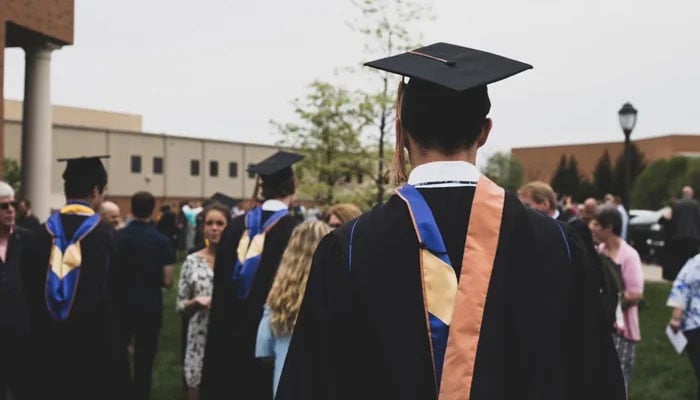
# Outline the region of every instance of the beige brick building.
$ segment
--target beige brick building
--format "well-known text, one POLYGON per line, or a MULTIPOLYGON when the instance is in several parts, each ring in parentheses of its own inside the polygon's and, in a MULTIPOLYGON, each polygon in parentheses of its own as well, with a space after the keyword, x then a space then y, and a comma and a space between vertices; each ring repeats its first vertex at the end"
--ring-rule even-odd
MULTIPOLYGON (((50 208, 60 207, 63 201, 61 173, 66 165, 55 160, 59 158, 87 155, 110 155, 110 159, 104 160, 109 176, 107 191, 109 199, 118 202, 124 214, 129 211, 128 199, 135 191, 144 190, 151 192, 162 203, 174 204, 182 200, 201 200, 219 191, 240 199, 251 197, 255 184, 255 178, 246 173, 247 166, 263 159, 277 151, 277 147, 267 145, 186 137, 171 135, 145 133, 142 129, 142 117, 137 115, 58 106, 53 106, 50 208)), ((22 102, 6 100, 4 105, 5 111, 3 157, 21 161, 22 102)))

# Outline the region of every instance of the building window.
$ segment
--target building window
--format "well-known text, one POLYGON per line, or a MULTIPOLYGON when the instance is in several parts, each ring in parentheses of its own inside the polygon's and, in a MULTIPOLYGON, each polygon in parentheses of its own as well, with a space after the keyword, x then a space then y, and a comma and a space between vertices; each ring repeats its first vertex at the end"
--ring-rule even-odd
POLYGON ((249 163, 248 166, 248 178, 252 179, 255 178, 256 174, 250 170, 255 166, 255 164, 249 163))
POLYGON ((191 160, 190 165, 190 172, 191 176, 199 176, 200 172, 199 173, 200 167, 199 160, 191 160))
POLYGON ((141 156, 133 155, 131 157, 131 172, 134 173, 140 173, 141 171, 141 156))
POLYGON ((238 175, 238 166, 237 162, 230 162, 229 165, 229 177, 234 178, 236 178, 238 175))
POLYGON ((212 177, 217 177, 218 175, 218 161, 210 161, 209 166, 209 175, 212 177))
POLYGON ((154 157, 153 160, 153 173, 156 174, 162 174, 163 172, 163 158, 161 157, 154 157))

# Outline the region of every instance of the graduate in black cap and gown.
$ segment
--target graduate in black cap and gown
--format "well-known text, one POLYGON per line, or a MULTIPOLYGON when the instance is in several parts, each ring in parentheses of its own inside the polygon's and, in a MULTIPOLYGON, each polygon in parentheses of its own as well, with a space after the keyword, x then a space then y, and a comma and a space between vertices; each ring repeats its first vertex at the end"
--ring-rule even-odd
POLYGON ((293 230, 300 221, 289 215, 289 207, 294 198, 297 183, 291 166, 303 158, 297 154, 280 151, 248 169, 258 175, 264 201, 261 206, 253 208, 243 215, 233 219, 224 231, 217 251, 214 272, 214 283, 201 387, 202 396, 208 399, 227 399, 236 398, 252 400, 272 399, 273 364, 255 358, 255 340, 264 305, 283 253, 293 230))
POLYGON ((116 369, 117 362, 122 353, 111 302, 111 275, 116 271, 110 270, 114 227, 102 221, 96 211, 103 199, 108 176, 99 156, 60 160, 68 162, 63 174, 66 203, 59 212, 51 215, 39 231, 32 259, 25 265, 27 277, 26 293, 29 305, 32 368, 34 375, 32 388, 38 392, 29 398, 81 399, 104 399, 117 398, 117 379, 122 376, 116 369))
POLYGON ((549 399, 624 399, 624 386, 607 325, 603 319, 597 283, 592 279, 587 254, 573 234, 558 222, 521 204, 515 194, 506 192, 480 173, 475 165, 478 148, 485 144, 492 126, 487 85, 529 69, 530 65, 488 53, 441 42, 400 55, 372 62, 367 65, 411 78, 399 87, 396 128, 397 142, 395 168, 398 180, 406 183, 388 201, 335 230, 323 239, 315 253, 308 284, 277 394, 277 400, 364 399, 440 400, 549 399), (407 178, 403 172, 405 147, 412 169, 407 178))

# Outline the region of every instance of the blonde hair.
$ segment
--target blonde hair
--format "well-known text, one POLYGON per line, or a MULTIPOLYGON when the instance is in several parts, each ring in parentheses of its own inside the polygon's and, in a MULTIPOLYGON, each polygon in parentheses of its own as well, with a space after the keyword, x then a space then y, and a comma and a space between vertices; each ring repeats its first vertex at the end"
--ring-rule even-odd
POLYGON ((360 208, 354 204, 350 203, 340 203, 332 206, 326 211, 327 219, 332 215, 334 215, 342 222, 340 223, 345 223, 354 219, 360 216, 362 212, 360 208))
POLYGON ((279 337, 289 334, 293 331, 304 293, 314 252, 319 242, 331 229, 325 222, 317 221, 307 221, 295 228, 283 255, 266 303, 270 309, 270 326, 275 336, 279 337))
POLYGON ((534 181, 526 184, 517 191, 520 196, 525 195, 531 197, 536 204, 543 204, 547 201, 549 204, 549 209, 554 210, 557 204, 556 195, 554 191, 550 185, 541 181, 534 181))

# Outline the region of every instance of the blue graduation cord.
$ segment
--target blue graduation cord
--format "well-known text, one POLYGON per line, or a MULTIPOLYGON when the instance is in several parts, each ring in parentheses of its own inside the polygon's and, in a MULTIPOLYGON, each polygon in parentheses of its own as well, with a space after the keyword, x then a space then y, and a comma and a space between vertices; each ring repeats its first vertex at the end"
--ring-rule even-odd
POLYGON ((559 230, 561 234, 566 247, 567 253, 570 263, 573 263, 572 256, 569 243, 563 230, 563 229, 559 223, 555 221, 555 223, 559 230))
POLYGON ((359 221, 359 216, 354 222, 351 229, 349 244, 348 263, 348 272, 351 272, 352 268, 352 251, 354 235, 355 230, 356 226, 359 221))

